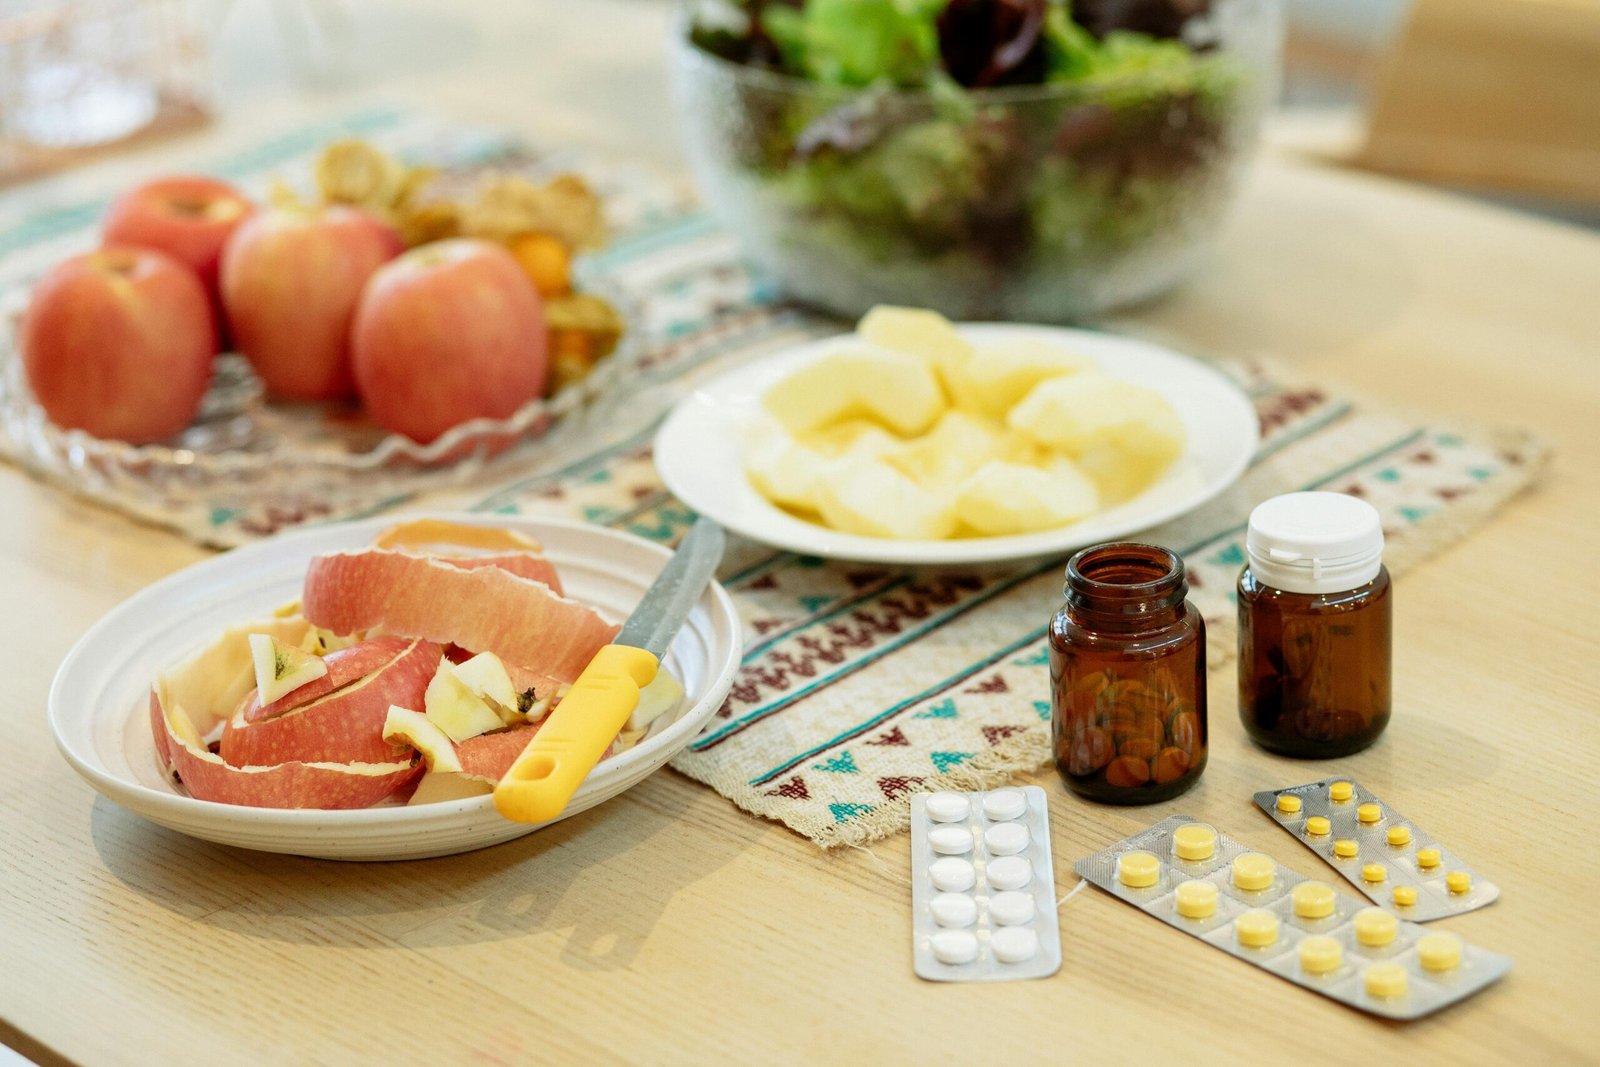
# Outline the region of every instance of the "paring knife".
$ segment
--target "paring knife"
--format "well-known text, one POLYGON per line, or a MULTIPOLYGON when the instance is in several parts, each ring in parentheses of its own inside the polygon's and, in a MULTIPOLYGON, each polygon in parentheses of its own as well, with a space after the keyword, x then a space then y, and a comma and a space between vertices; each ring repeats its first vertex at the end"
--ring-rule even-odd
POLYGON ((495 806, 504 817, 519 822, 538 823, 556 819, 620 732, 638 704, 640 690, 654 679, 663 655, 712 578, 724 552, 724 532, 716 523, 702 516, 682 539, 675 553, 612 642, 598 651, 494 790, 495 806))

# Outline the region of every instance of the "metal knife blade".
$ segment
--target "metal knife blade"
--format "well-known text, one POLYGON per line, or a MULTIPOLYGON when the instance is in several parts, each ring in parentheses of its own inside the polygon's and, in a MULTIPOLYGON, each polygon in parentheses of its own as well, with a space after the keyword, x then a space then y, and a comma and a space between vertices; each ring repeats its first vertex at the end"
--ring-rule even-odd
POLYGON ((721 527, 711 519, 700 517, 680 542, 675 553, 629 617, 613 642, 644 649, 661 658, 714 575, 724 553, 725 536, 721 527))

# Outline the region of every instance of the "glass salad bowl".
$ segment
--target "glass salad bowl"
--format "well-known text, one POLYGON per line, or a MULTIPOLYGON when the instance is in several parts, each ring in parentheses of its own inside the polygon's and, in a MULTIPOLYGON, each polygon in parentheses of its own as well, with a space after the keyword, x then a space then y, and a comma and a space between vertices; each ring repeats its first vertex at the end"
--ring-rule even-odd
POLYGON ((1279 0, 1214 0, 1174 39, 1137 45, 1140 53, 1117 58, 1118 34, 1092 45, 1114 60, 1078 79, 971 89, 947 79, 926 89, 830 84, 722 57, 704 44, 705 4, 688 4, 673 39, 675 93, 690 162, 706 206, 789 297, 852 317, 881 302, 931 307, 959 320, 1074 322, 1158 294, 1197 268, 1234 195, 1265 109, 1276 92, 1281 34, 1279 0))

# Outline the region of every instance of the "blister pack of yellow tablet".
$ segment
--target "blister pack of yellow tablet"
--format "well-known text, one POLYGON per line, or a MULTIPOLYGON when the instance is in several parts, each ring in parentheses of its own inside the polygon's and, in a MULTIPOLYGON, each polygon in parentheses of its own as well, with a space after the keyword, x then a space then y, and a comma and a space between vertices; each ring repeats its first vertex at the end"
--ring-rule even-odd
POLYGON ((1510 958, 1466 944, 1454 934, 1429 931, 1380 908, 1367 906, 1325 882, 1305 879, 1204 824, 1175 815, 1073 865, 1081 877, 1173 927, 1289 981, 1366 1012, 1395 1019, 1416 1019, 1474 994, 1502 977, 1511 966, 1510 958))
POLYGON ((1261 809, 1330 864, 1375 903, 1410 921, 1426 922, 1479 908, 1497 899, 1500 890, 1462 862, 1459 857, 1356 782, 1347 778, 1332 778, 1297 786, 1254 793, 1254 800, 1261 809))

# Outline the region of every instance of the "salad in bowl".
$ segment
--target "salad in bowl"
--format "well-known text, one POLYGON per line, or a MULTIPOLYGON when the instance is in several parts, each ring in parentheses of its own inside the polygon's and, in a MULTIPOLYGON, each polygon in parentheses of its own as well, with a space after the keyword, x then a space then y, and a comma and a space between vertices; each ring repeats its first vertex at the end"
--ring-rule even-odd
POLYGON ((1281 21, 1277 0, 702 0, 688 4, 676 42, 676 90, 693 170, 710 210, 743 241, 747 252, 791 297, 852 317, 879 303, 934 307, 952 318, 1060 322, 1081 319, 1161 292, 1192 270, 1221 222, 1275 84, 1281 21))

